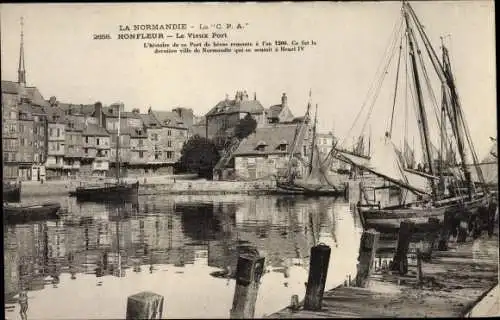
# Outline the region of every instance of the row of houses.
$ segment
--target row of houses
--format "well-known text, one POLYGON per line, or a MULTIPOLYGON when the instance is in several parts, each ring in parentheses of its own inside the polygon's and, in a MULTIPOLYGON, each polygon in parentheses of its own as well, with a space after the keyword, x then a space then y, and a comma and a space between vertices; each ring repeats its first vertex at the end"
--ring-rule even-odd
POLYGON ((179 159, 182 147, 189 136, 188 129, 183 119, 192 114, 192 110, 188 109, 178 108, 168 112, 149 109, 147 113, 141 114, 138 109, 126 112, 122 103, 116 103, 104 107, 99 101, 91 105, 60 103, 55 97, 45 100, 36 87, 26 87, 21 83, 2 81, 2 106, 4 179, 39 180, 44 176, 48 179, 63 176, 96 175, 101 176, 114 175, 117 161, 121 162, 125 172, 143 174, 151 171, 172 172, 174 163, 179 159), (120 127, 119 160, 116 153, 117 146, 118 129, 120 127))

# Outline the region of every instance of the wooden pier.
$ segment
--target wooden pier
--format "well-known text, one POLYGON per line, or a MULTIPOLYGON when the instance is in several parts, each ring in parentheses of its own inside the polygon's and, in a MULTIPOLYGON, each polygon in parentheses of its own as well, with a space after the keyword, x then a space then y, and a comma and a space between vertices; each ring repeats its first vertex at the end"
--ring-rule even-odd
POLYGON ((450 242, 448 251, 433 251, 431 261, 421 261, 421 279, 417 279, 417 263, 413 253, 408 254, 409 261, 407 274, 402 276, 397 272, 390 271, 379 266, 370 277, 370 283, 366 288, 342 286, 325 292, 321 310, 310 311, 302 309, 302 304, 294 308, 288 307, 266 317, 270 318, 302 318, 347 317, 462 317, 466 316, 483 297, 488 292, 498 284, 498 231, 491 237, 485 234, 475 240, 469 239, 464 243, 450 242))

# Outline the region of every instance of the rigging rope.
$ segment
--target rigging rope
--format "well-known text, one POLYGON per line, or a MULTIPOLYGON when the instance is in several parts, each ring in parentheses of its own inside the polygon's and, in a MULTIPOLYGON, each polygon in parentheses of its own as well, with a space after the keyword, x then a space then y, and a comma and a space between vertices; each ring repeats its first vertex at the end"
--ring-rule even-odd
POLYGON ((398 38, 394 36, 396 36, 398 32, 398 24, 400 30, 402 25, 403 19, 402 15, 400 21, 395 23, 390 37, 388 42, 386 51, 381 60, 377 69, 376 74, 364 100, 361 107, 354 120, 346 135, 338 146, 342 148, 348 137, 351 133, 358 120, 366 106, 371 95, 377 82, 377 80, 380 76, 379 73, 390 51, 392 51, 391 48, 393 45, 394 39, 398 38))
POLYGON ((399 76, 399 72, 401 59, 402 46, 403 36, 401 36, 400 40, 398 62, 396 72, 395 88, 394 93, 392 110, 391 117, 390 126, 387 131, 389 132, 389 136, 392 136, 393 123, 394 117, 395 106, 396 102, 398 85, 399 76))

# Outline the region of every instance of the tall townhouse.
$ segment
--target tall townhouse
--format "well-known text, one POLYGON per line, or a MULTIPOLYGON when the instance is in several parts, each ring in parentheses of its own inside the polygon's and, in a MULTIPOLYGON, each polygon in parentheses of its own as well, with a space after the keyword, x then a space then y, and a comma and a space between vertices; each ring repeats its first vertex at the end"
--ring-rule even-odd
POLYGON ((85 176, 108 176, 110 155, 110 136, 105 129, 92 123, 88 123, 85 127, 82 133, 83 147, 83 156, 80 168, 81 174, 85 176))
POLYGON ((66 127, 64 114, 61 109, 54 107, 46 107, 48 128, 48 149, 46 165, 46 173, 47 179, 60 179, 64 176, 64 172, 65 140, 65 127, 66 127))
POLYGON ((31 106, 26 102, 24 102, 19 105, 18 114, 19 114, 18 118, 19 128, 18 134, 19 144, 19 156, 18 160, 19 168, 19 178, 24 181, 31 180, 31 168, 33 164, 34 147, 33 130, 33 117, 31 111, 31 106))
POLYGON ((181 117, 180 118, 176 112, 170 112, 156 111, 150 110, 151 113, 161 125, 162 129, 160 135, 160 145, 162 153, 162 159, 165 164, 164 172, 173 173, 173 166, 180 158, 183 145, 188 140, 188 130, 181 117))
POLYGON ((151 112, 146 113, 148 114, 139 114, 142 120, 146 131, 147 139, 143 140, 146 146, 144 154, 147 164, 145 167, 145 174, 156 173, 161 167, 165 166, 165 163, 162 159, 162 148, 160 144, 160 139, 163 129, 161 125, 151 112))
POLYGON ((66 116, 65 146, 65 150, 63 168, 67 174, 71 177, 76 177, 80 175, 80 169, 81 161, 83 157, 83 132, 84 126, 72 116, 66 116))
POLYGON ((148 136, 141 116, 138 109, 133 109, 131 113, 127 113, 127 122, 128 126, 131 130, 130 143, 130 156, 128 173, 131 175, 143 175, 147 169, 148 163, 147 146, 147 142, 148 136))
POLYGON ((124 112, 124 105, 121 103, 115 103, 107 107, 103 107, 103 111, 104 127, 110 135, 111 141, 111 153, 110 162, 111 166, 110 175, 116 175, 117 165, 117 160, 120 162, 120 172, 121 176, 126 176, 129 162, 130 160, 130 142, 132 131, 128 124, 128 113, 124 112), (117 148, 118 128, 120 128, 119 154, 119 157, 117 158, 117 148), (120 123, 117 121, 120 117, 120 123))
POLYGON ((19 162, 18 164, 19 156, 18 113, 18 105, 20 101, 18 93, 18 84, 10 81, 1 81, 2 99, 2 139, 3 161, 3 179, 7 181, 17 180, 18 178, 19 162))

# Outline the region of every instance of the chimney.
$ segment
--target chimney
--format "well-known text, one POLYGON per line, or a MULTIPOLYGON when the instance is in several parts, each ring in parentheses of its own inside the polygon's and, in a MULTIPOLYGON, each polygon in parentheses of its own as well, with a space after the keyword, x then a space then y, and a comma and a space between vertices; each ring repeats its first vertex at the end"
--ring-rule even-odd
POLYGON ((282 102, 282 107, 288 106, 287 105, 287 98, 286 93, 283 93, 281 100, 282 102))
POLYGON ((246 90, 245 90, 242 95, 242 100, 246 100, 244 101, 248 100, 248 95, 246 90))
POLYGON ((254 100, 257 100, 257 96, 255 91, 254 94, 254 100))
POLYGON ((98 126, 103 127, 104 127, 102 115, 102 104, 101 102, 97 102, 94 104, 94 108, 95 112, 97 118, 98 126))

